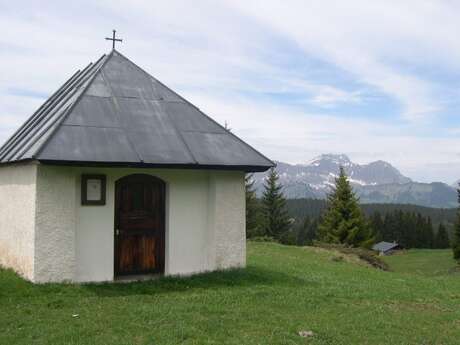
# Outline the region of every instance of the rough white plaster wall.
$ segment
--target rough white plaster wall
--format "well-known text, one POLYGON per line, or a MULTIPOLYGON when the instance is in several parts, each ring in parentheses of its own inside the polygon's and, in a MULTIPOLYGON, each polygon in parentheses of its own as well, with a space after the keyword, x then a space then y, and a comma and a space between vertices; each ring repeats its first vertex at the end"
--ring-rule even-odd
POLYGON ((245 233, 244 176, 242 172, 226 172, 194 170, 146 169, 124 168, 93 168, 40 166, 38 175, 37 198, 37 235, 35 260, 36 280, 41 282, 71 280, 79 282, 102 281, 114 280, 114 205, 115 183, 119 178, 135 173, 150 174, 166 181, 166 226, 165 275, 183 275, 223 268, 245 266, 245 233), (82 206, 80 202, 80 183, 82 174, 103 174, 107 175, 106 206, 82 206))
POLYGON ((0 167, 0 264, 5 267, 11 268, 29 280, 33 280, 34 274, 34 253, 35 197, 36 175, 37 166, 34 164, 19 164, 0 167))
POLYGON ((126 168, 122 169, 100 168, 75 168, 75 172, 79 185, 81 174, 105 174, 107 178, 106 205, 102 206, 80 206, 80 188, 77 189, 77 217, 76 240, 76 273, 75 280, 80 282, 95 281, 105 281, 114 279, 114 208, 115 182, 125 176, 138 173, 156 176, 166 182, 166 206, 165 275, 187 274, 209 270, 207 266, 207 217, 208 173, 204 171, 151 169, 138 169, 126 168))
POLYGON ((189 274, 211 270, 208 258, 208 249, 210 245, 208 237, 208 172, 204 171, 178 170, 164 178, 168 181, 168 222, 166 256, 166 265, 165 273, 170 275, 185 274, 189 274))
POLYGON ((35 282, 74 281, 75 269, 75 241, 76 213, 75 196, 77 187, 75 174, 73 169, 69 167, 58 167, 43 165, 39 165, 37 173, 37 186, 36 207, 34 279, 35 282))
POLYGON ((114 279, 114 190, 115 178, 111 171, 104 171, 107 176, 106 205, 101 205, 87 206, 81 205, 81 173, 94 173, 90 170, 77 169, 75 173, 77 177, 76 210, 76 265, 75 280, 79 282, 90 282, 109 281, 114 279))
POLYGON ((210 199, 210 209, 211 221, 210 226, 214 228, 215 269, 224 269, 236 267, 244 267, 246 264, 246 246, 245 223, 245 201, 244 174, 241 172, 227 172, 215 171, 210 177, 210 192, 212 196, 210 199))

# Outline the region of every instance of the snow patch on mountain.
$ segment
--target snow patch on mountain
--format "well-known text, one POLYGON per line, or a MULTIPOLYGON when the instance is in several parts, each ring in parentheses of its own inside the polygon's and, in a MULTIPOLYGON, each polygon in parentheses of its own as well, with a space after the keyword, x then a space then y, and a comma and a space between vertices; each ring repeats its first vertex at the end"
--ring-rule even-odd
MULTIPOLYGON (((390 163, 380 160, 365 164, 358 164, 351 161, 346 154, 324 154, 310 160, 304 164, 292 164, 277 162, 277 170, 280 176, 280 181, 284 187, 284 192, 287 198, 324 198, 331 191, 339 172, 340 167, 344 168, 351 184, 363 202, 389 202, 412 203, 426 206, 443 207, 454 207, 456 203, 456 194, 454 188, 445 184, 428 184, 418 183, 403 175, 394 167, 390 163)), ((255 184, 259 197, 262 193, 263 186, 267 173, 254 174, 255 184)))

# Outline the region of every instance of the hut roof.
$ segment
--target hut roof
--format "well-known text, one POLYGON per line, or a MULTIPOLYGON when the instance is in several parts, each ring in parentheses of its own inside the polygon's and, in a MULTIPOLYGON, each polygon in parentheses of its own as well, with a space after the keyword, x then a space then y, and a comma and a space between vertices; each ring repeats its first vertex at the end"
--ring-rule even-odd
POLYGON ((249 171, 264 171, 273 166, 274 163, 203 113, 195 106, 157 80, 114 49, 110 54, 102 56, 99 60, 78 71, 36 111, 0 149, 0 163, 6 163, 29 160, 37 160, 44 163, 80 165, 143 166, 208 169, 229 169, 249 171))

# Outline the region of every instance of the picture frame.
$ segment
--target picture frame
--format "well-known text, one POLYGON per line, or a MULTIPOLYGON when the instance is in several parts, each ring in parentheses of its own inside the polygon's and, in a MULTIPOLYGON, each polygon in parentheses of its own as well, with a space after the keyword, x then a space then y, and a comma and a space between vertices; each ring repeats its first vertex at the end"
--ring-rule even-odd
POLYGON ((106 203, 106 176, 101 174, 83 174, 81 177, 81 204, 86 206, 105 205, 106 203))

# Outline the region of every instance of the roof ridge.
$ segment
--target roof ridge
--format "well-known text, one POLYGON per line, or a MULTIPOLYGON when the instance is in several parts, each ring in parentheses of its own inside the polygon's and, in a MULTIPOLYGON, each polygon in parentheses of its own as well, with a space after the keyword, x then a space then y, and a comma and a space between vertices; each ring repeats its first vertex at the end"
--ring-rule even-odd
POLYGON ((73 82, 82 71, 83 70, 78 70, 68 79, 42 104, 40 106, 12 135, 8 138, 0 148, 0 156, 18 139, 18 135, 26 130, 29 125, 37 119, 44 109, 48 107, 52 103, 56 100, 56 98, 67 86, 73 82))
MULTIPOLYGON (((109 55, 104 54, 98 59, 94 65, 100 64, 90 77, 85 81, 86 85, 84 83, 82 86, 82 90, 78 95, 75 100, 64 112, 59 118, 55 120, 55 122, 59 121, 59 124, 62 124, 70 113, 73 108, 79 103, 82 97, 90 86, 92 82, 99 73, 105 64, 113 54, 113 50, 109 55)), ((60 126, 58 125, 50 131, 51 132, 41 145, 40 145, 32 156, 32 158, 36 158, 46 146, 55 134, 60 126)))
POLYGON ((114 49, 109 54, 101 56, 98 60, 72 75, 54 94, 49 97, 0 149, 0 164, 29 160, 52 164, 118 164, 130 166, 150 167, 154 166, 252 171, 264 171, 273 166, 273 162, 203 112, 196 106, 154 77, 131 60, 114 49))
MULTIPOLYGON (((126 135, 126 137, 128 144, 135 153, 137 156, 140 162, 143 162, 143 159, 140 153, 137 151, 135 146, 132 141, 129 137, 129 135, 126 135)), ((110 83, 107 81, 101 66, 101 72, 100 70, 101 75, 101 79, 102 78, 104 82, 110 90, 113 98, 115 98, 113 89, 110 83)), ((110 56, 111 57, 113 56, 113 52, 117 52, 116 51, 114 47, 113 49, 110 56)), ((123 127, 120 128, 124 131, 127 130, 123 127)))
MULTIPOLYGON (((194 163, 195 164, 199 164, 198 160, 197 160, 189 146, 185 140, 180 130, 179 130, 174 122, 168 119, 174 129, 175 130, 179 137, 194 163)), ((156 81, 161 85, 178 96, 185 101, 181 96, 177 94, 155 78, 149 73, 125 56, 117 51, 115 51, 116 53, 136 68, 140 70, 143 74, 146 74, 149 78, 153 78, 156 81)))
POLYGON ((114 51, 129 62, 141 71, 146 74, 168 90, 177 96, 185 102, 195 108, 203 116, 211 121, 219 127, 227 132, 234 138, 241 143, 261 156, 268 161, 274 166, 276 166, 276 163, 257 150, 220 124, 205 113, 198 107, 173 90, 142 68, 118 51, 114 50, 114 51))
MULTIPOLYGON (((21 146, 16 146, 26 139, 30 139, 28 137, 31 132, 33 137, 46 125, 49 118, 49 112, 46 112, 50 106, 50 110, 54 114, 62 108, 66 104, 60 104, 63 102, 67 102, 75 93, 78 88, 78 85, 81 84, 85 77, 91 70, 95 64, 91 63, 86 67, 60 92, 58 92, 58 96, 43 109, 43 112, 36 112, 27 120, 23 129, 19 135, 11 141, 9 147, 0 156, 1 160, 11 161, 21 150, 21 146)), ((36 140, 26 147, 31 147, 36 140)), ((17 158, 18 159, 22 158, 20 154, 17 158)), ((24 153, 27 150, 23 150, 24 153)))

